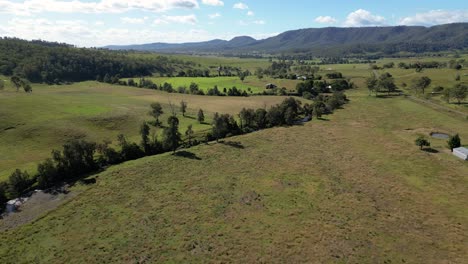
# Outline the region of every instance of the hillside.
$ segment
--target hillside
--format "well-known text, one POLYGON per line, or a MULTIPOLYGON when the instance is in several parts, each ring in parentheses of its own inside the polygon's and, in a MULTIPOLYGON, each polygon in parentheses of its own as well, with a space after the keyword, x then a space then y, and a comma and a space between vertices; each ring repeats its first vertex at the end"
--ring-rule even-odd
POLYGON ((288 31, 273 37, 262 40, 257 40, 247 37, 237 37, 229 41, 215 40, 204 42, 175 44, 159 43, 139 45, 115 46, 107 46, 106 48, 117 50, 132 50, 183 53, 203 52, 226 53, 240 53, 263 52, 269 53, 288 52, 312 52, 316 54, 353 54, 369 52, 377 52, 387 54, 391 54, 404 51, 413 52, 442 51, 452 49, 462 49, 468 47, 468 23, 456 23, 430 27, 412 26, 376 27, 344 28, 335 28, 337 27, 303 29, 288 31))
POLYGON ((15 229, 0 233, 0 259, 1 263, 40 262, 54 263, 73 262, 99 263, 124 262, 172 263, 177 262, 251 262, 281 263, 288 262, 325 263, 463 263, 468 258, 465 240, 467 225, 467 164, 451 156, 445 148, 445 140, 430 139, 435 153, 420 151, 413 143, 415 136, 433 131, 461 132, 462 139, 468 137, 462 121, 402 98, 370 98, 365 91, 356 90, 349 93, 351 103, 324 121, 313 121, 302 126, 270 129, 226 140, 225 144, 204 145, 186 150, 191 155, 177 156, 167 154, 146 158, 116 166, 98 175, 97 183, 86 187, 77 197, 35 221, 15 229))

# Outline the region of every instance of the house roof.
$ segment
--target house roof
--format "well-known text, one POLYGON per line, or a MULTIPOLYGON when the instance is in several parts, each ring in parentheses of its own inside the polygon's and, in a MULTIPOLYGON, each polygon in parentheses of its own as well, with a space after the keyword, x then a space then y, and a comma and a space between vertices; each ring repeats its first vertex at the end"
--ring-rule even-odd
POLYGON ((453 151, 458 151, 456 152, 462 153, 468 156, 468 148, 462 147, 457 148, 453 149, 453 151))

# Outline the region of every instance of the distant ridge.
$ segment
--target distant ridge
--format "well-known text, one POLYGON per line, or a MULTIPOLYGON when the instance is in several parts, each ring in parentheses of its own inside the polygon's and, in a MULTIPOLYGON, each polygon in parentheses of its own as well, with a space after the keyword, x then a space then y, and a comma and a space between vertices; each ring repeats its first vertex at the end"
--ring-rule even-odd
POLYGON ((370 27, 348 28, 329 27, 325 28, 312 28, 287 31, 276 36, 261 40, 256 40, 252 37, 244 36, 236 37, 228 41, 216 39, 212 41, 175 44, 165 43, 156 43, 137 45, 114 45, 103 47, 114 50, 126 50, 149 51, 167 53, 251 53, 255 52, 264 53, 276 53, 291 52, 298 53, 351 54, 373 52, 387 53, 406 52, 432 52, 468 48, 468 23, 454 23, 429 27, 411 26, 370 27))

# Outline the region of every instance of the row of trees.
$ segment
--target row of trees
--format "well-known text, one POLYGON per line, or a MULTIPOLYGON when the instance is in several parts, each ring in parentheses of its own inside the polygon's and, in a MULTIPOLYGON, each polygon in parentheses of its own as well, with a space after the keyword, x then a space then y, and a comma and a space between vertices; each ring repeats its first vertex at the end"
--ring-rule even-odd
MULTIPOLYGON (((112 148, 112 142, 107 140, 99 144, 83 140, 72 140, 64 144, 62 150, 53 150, 50 158, 40 163, 37 168, 37 173, 31 177, 26 171, 16 170, 12 173, 7 182, 0 183, 0 204, 4 204, 8 198, 17 197, 31 190, 35 186, 42 188, 48 188, 67 181, 71 181, 110 165, 116 164, 126 161, 170 151, 174 153, 181 146, 189 147, 201 143, 193 138, 195 134, 192 125, 188 126, 184 133, 187 141, 182 140, 182 134, 179 127, 180 123, 174 106, 170 104, 171 112, 164 127, 159 119, 164 113, 162 105, 154 102, 150 107, 150 115, 155 118, 155 122, 142 122, 139 132, 141 139, 139 144, 130 141, 122 134, 118 135, 117 140, 118 149, 112 148), (150 124, 162 128, 162 136, 160 141, 158 138, 156 132, 151 130, 150 124)), ((319 96, 310 104, 303 104, 299 100, 292 98, 287 98, 280 104, 271 107, 267 110, 263 108, 255 109, 242 109, 238 115, 240 125, 233 115, 215 113, 211 123, 212 129, 205 137, 204 141, 217 140, 222 138, 277 126, 292 125, 303 115, 310 119, 313 115, 320 119, 323 113, 328 113, 347 102, 346 96, 342 93, 337 92, 330 96, 319 96)), ((186 101, 180 101, 180 111, 185 118, 188 105, 186 101)), ((198 122, 202 123, 206 120, 203 110, 199 109, 197 116, 198 122)))
MULTIPOLYGON (((453 136, 450 136, 447 142, 447 145, 449 149, 453 152, 453 149, 456 148, 461 147, 461 140, 458 134, 457 134, 453 136)), ((428 147, 431 145, 429 141, 424 136, 420 136, 415 140, 415 144, 420 147, 420 150, 423 150, 424 147, 428 147)))
POLYGON ((397 88, 395 84, 393 76, 390 73, 386 72, 377 77, 373 74, 368 78, 366 80, 366 85, 369 91, 369 93, 375 93, 376 97, 381 92, 386 92, 389 94, 397 91, 397 88))

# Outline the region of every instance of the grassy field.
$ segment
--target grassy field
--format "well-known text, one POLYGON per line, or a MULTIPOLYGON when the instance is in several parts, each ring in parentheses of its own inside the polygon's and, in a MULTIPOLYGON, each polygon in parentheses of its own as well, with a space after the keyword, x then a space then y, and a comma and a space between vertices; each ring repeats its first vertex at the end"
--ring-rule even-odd
POLYGON ((120 133, 124 133, 132 141, 139 142, 138 130, 144 120, 153 120, 148 114, 149 106, 152 102, 159 102, 163 104, 165 114, 160 118, 165 123, 170 112, 169 103, 174 104, 177 111, 181 100, 188 102, 188 113, 186 118, 179 114, 180 124, 180 129, 183 133, 189 124, 193 124, 195 132, 202 133, 210 128, 211 118, 215 112, 236 114, 244 107, 258 108, 278 103, 284 98, 278 97, 251 97, 247 98, 233 97, 214 97, 173 94, 145 89, 122 87, 93 82, 84 82, 71 85, 56 86, 34 85, 32 94, 18 93, 8 84, 6 89, 0 92, 0 181, 6 179, 15 168, 26 169, 31 173, 35 171, 37 163, 50 156, 53 148, 60 149, 65 140, 82 138, 100 142, 105 139, 116 141, 116 136, 120 133), (199 124, 196 120, 196 114, 200 108, 204 110, 207 124, 199 124))
POLYGON ((234 86, 239 89, 249 91, 248 88, 250 88, 252 94, 260 93, 266 90, 265 85, 271 83, 276 85, 281 88, 284 87, 289 90, 295 90, 296 84, 301 81, 295 80, 279 79, 267 78, 259 79, 255 76, 246 77, 244 81, 242 81, 236 76, 231 77, 212 77, 208 78, 200 77, 174 77, 170 78, 166 77, 162 77, 148 78, 157 84, 161 84, 165 82, 170 83, 175 90, 179 87, 183 87, 188 88, 191 83, 195 83, 199 85, 199 88, 205 91, 212 88, 217 85, 221 92, 223 89, 224 88, 228 89, 234 86))
MULTIPOLYGON (((33 262, 61 263, 160 262, 182 262, 353 263, 465 263, 468 256, 466 237, 468 231, 467 188, 468 164, 452 156, 446 148, 444 140, 430 139, 433 152, 420 151, 413 141, 419 135, 427 135, 432 131, 459 133, 466 145, 468 138, 466 121, 436 111, 401 97, 384 99, 367 96, 365 88, 348 92, 351 103, 322 121, 315 120, 302 126, 270 129, 229 139, 223 144, 202 145, 186 151, 191 155, 177 156, 166 154, 142 159, 115 166, 100 174, 97 183, 89 187, 72 200, 31 223, 0 234, 0 260, 4 263, 33 262)), ((130 95, 128 100, 151 100, 161 95, 142 90, 150 95, 135 95, 133 90, 112 88, 113 93, 130 95)), ((224 97, 209 100, 230 100, 224 97)))

